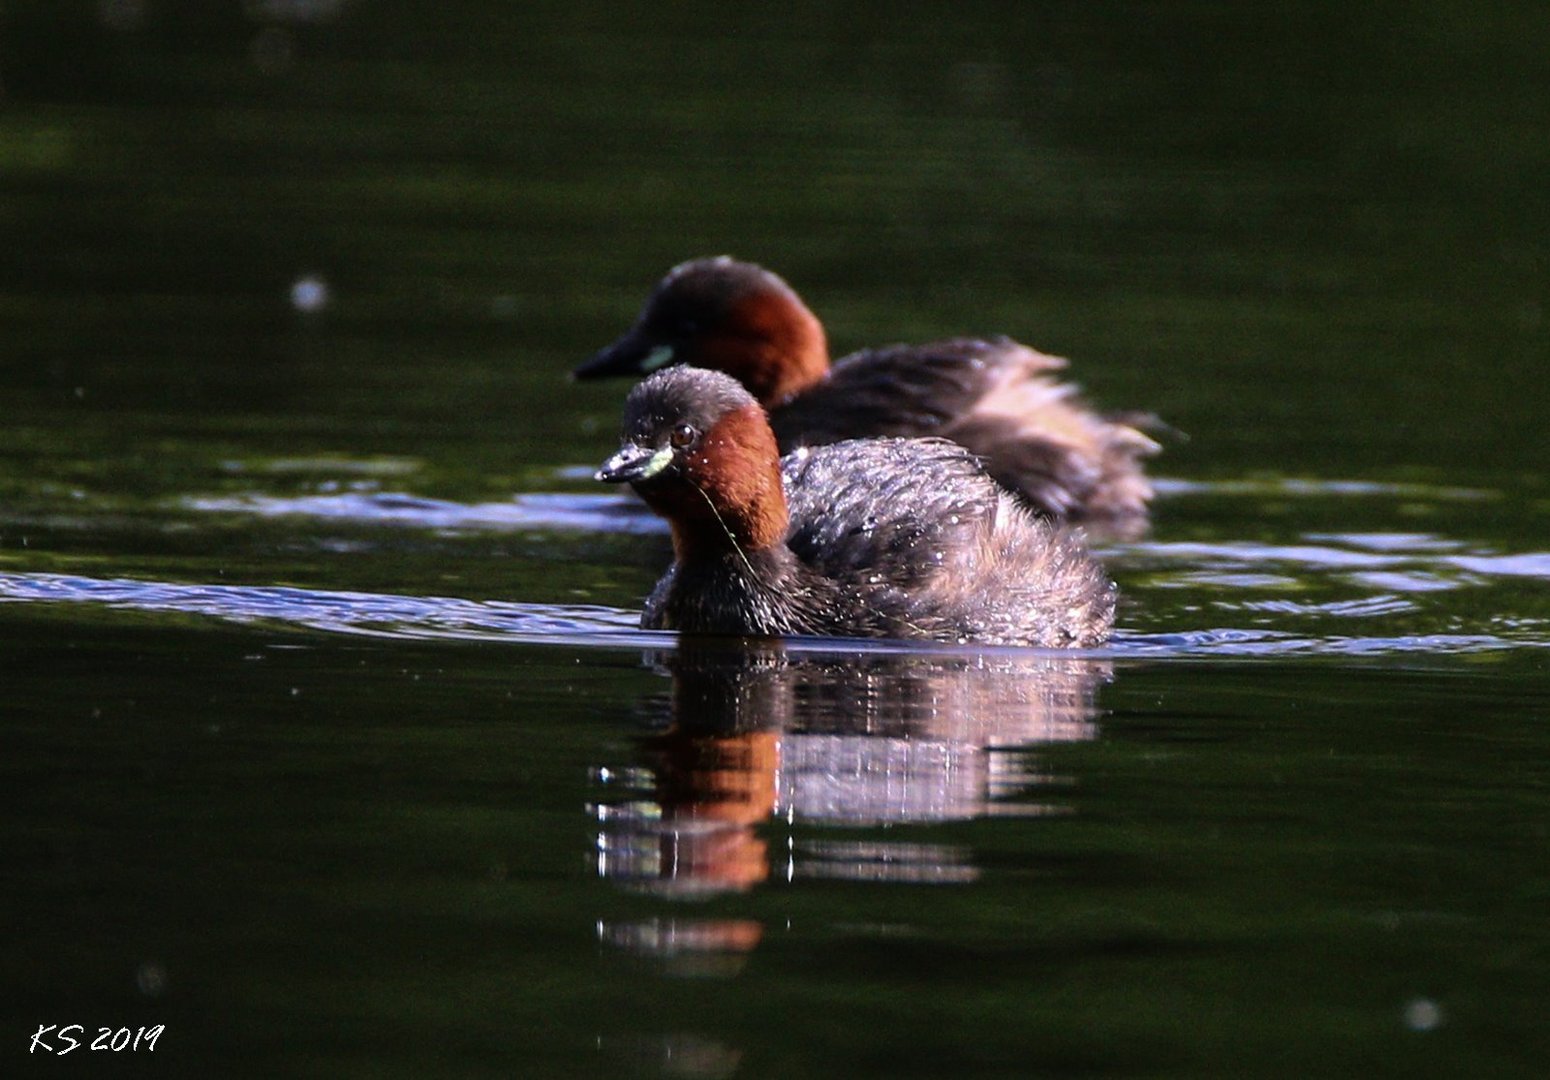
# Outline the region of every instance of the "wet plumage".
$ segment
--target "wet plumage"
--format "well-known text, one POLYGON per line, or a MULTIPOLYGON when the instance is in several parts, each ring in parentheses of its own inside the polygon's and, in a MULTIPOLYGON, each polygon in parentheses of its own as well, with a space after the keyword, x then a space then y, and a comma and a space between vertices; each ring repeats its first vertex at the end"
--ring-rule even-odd
POLYGON ((598 473, 604 480, 628 481, 673 528, 675 562, 647 601, 642 625, 703 633, 889 637, 1049 646, 1091 645, 1104 639, 1113 619, 1114 589, 1077 541, 1037 519, 988 477, 965 449, 941 439, 854 440, 800 450, 780 460, 764 412, 747 392, 725 374, 674 367, 650 377, 632 391, 626 404, 623 447, 598 473))

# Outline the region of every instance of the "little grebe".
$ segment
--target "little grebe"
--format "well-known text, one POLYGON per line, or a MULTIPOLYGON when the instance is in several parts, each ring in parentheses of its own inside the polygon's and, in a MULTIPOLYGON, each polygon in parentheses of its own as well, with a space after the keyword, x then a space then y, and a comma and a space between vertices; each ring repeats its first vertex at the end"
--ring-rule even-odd
POLYGON ((1103 417, 1084 405, 1072 387, 1051 377, 1066 363, 1004 337, 954 339, 922 345, 898 345, 852 353, 831 366, 823 325, 782 278, 753 264, 722 257, 691 260, 672 269, 654 290, 635 324, 619 339, 575 370, 576 378, 647 373, 676 363, 727 372, 740 381, 765 407, 783 452, 852 438, 941 436, 978 454, 990 475, 1042 514, 1059 519, 1094 523, 1116 535, 1132 535, 1144 528, 1151 491, 1140 464, 1158 445, 1138 428, 1144 417, 1103 417))
POLYGON ((1039 520, 991 480, 968 451, 943 439, 866 439, 798 450, 781 460, 765 411, 737 381, 722 373, 676 366, 650 376, 630 392, 625 407, 622 447, 596 474, 604 482, 629 482, 653 510, 670 522, 676 560, 645 603, 642 626, 708 634, 885 637, 1060 647, 1094 645, 1106 637, 1113 620, 1114 588, 1077 541, 1039 520))

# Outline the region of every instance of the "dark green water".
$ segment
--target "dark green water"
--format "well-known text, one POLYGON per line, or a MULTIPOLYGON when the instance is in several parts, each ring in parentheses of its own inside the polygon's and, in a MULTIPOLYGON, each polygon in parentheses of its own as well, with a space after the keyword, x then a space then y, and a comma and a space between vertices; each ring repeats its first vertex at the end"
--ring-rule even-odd
POLYGON ((1109 4, 803 5, 750 12, 703 5, 89 3, 0 5, 0 389, 0 876, 5 918, 0 1044, 22 1059, 39 1025, 163 1029, 154 1050, 72 1054, 96 1066, 185 1075, 1542 1075, 1550 984, 1550 481, 1544 465, 1550 252, 1550 20, 1537 5, 1109 4), (1150 535, 1100 549, 1125 594, 1118 640, 1092 658, 874 647, 685 651, 632 625, 665 556, 660 529, 586 476, 609 451, 623 386, 567 383, 568 369, 623 328, 660 272, 684 257, 725 251, 765 262, 803 291, 837 346, 1002 331, 1073 359, 1073 375, 1104 406, 1150 408, 1182 432, 1156 464, 1162 494, 1150 535))

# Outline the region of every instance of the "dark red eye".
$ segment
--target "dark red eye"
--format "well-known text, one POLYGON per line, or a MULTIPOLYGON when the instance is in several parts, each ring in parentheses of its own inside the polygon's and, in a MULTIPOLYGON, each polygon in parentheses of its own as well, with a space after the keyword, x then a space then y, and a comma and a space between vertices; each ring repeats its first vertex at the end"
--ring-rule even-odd
POLYGON ((698 432, 693 426, 686 424, 679 424, 670 432, 669 441, 673 448, 683 448, 689 446, 698 437, 698 432))

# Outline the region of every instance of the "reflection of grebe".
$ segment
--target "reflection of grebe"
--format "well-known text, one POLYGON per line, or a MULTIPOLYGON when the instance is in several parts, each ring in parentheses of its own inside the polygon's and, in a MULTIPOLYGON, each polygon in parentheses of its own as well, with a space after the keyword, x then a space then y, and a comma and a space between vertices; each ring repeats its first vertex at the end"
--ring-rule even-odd
MULTIPOLYGON (((785 655, 776 641, 747 647, 686 644, 664 661, 673 678, 670 725, 642 743, 645 783, 600 806, 599 873, 634 888, 677 897, 748 890, 772 875, 772 858, 759 826, 772 817, 794 826, 869 825, 942 822, 996 813, 1037 814, 1050 809, 1036 801, 1018 802, 1036 782, 1021 751, 1040 744, 1092 738, 1096 688, 1109 677, 1102 662, 1059 655, 837 654, 785 655)), ((964 849, 889 839, 803 838, 789 832, 776 871, 780 877, 821 876, 924 882, 968 881, 976 874, 964 849)))

